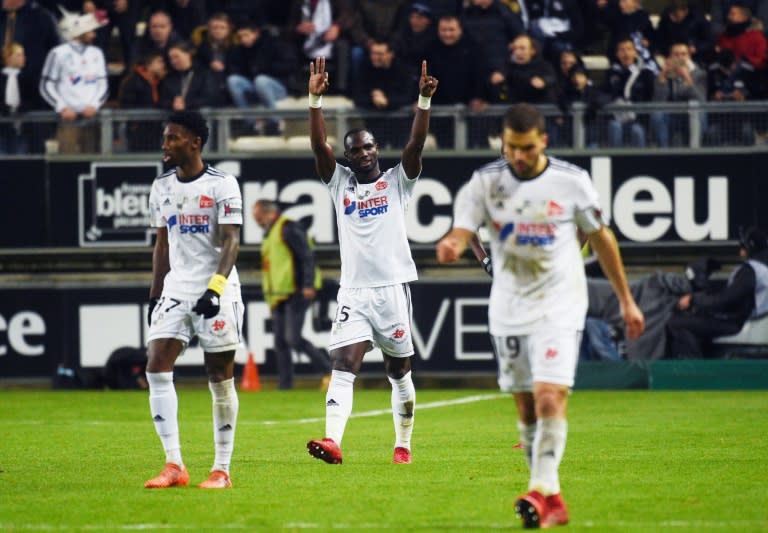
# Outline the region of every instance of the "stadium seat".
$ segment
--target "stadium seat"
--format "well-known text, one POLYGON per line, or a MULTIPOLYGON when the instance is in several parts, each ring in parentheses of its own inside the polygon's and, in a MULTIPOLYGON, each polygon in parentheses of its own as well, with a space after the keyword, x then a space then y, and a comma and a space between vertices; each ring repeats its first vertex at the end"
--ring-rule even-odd
POLYGON ((737 334, 717 337, 712 340, 713 345, 718 353, 723 355, 725 358, 750 357, 768 357, 768 315, 764 315, 760 317, 748 320, 737 334))
POLYGON ((243 136, 230 139, 228 145, 229 150, 233 152, 249 152, 272 151, 286 150, 286 139, 281 136, 243 136))

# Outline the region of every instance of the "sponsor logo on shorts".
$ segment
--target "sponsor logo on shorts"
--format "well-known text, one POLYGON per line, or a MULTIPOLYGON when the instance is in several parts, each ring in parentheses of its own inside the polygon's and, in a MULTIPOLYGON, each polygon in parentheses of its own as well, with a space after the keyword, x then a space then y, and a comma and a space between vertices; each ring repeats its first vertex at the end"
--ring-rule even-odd
POLYGON ((545 358, 549 360, 554 359, 557 357, 558 353, 559 353, 557 349, 553 348, 548 348, 545 354, 545 358))

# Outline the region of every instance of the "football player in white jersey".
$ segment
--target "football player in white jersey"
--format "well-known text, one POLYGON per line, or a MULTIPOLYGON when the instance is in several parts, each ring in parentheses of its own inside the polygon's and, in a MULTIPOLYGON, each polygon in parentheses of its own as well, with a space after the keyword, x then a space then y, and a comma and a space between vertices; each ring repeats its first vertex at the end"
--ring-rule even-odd
POLYGON ((431 99, 439 82, 427 73, 427 64, 423 61, 419 83, 419 96, 409 140, 404 149, 401 162, 383 173, 379 168, 378 145, 372 133, 364 129, 354 129, 344 136, 344 153, 350 167, 338 164, 328 140, 320 101, 328 86, 328 77, 323 56, 310 64, 309 95, 311 142, 319 177, 328 187, 335 206, 341 258, 341 273, 337 312, 332 329, 329 349, 333 364, 332 374, 326 396, 326 438, 308 441, 307 448, 311 455, 328 463, 342 463, 341 440, 352 409, 354 381, 366 353, 375 343, 383 351, 386 372, 392 387, 392 405, 395 434, 393 462, 403 464, 411 463, 411 444, 415 407, 415 391, 411 375, 411 357, 414 352, 410 326, 411 312, 409 282, 418 278, 406 234, 405 213, 413 188, 422 168, 422 152, 428 131, 431 99))
POLYGON ((566 413, 568 393, 574 382, 579 343, 587 308, 586 279, 580 252, 579 231, 585 234, 618 298, 629 339, 636 339, 644 331, 644 318, 630 292, 616 241, 603 220, 596 191, 586 170, 544 154, 548 141, 543 116, 532 104, 516 104, 505 114, 503 135, 503 157, 478 169, 458 193, 455 203, 453 228, 437 245, 437 258, 443 264, 457 261, 469 244, 479 226, 485 224, 490 234, 493 279, 489 305, 489 328, 499 365, 499 386, 514 394, 519 416, 518 425, 530 468, 528 492, 517 499, 514 508, 526 527, 548 527, 567 524, 568 512, 560 494, 558 470, 565 447, 567 430, 566 413))
POLYGON ((234 354, 242 339, 243 306, 238 275, 235 264, 238 255, 242 212, 241 192, 235 177, 204 163, 200 153, 210 134, 205 120, 197 111, 180 111, 171 114, 164 129, 162 147, 164 163, 173 168, 154 180, 149 201, 151 226, 156 228, 157 235, 153 253, 153 272, 150 292, 147 379, 149 386, 151 415, 166 454, 166 464, 160 475, 145 482, 145 488, 164 488, 187 485, 190 477, 182 460, 177 417, 178 403, 173 380, 174 365, 193 337, 197 336, 204 353, 204 361, 213 400, 214 462, 209 477, 197 486, 214 489, 231 487, 229 468, 233 448, 238 408, 238 400, 233 377, 234 354))

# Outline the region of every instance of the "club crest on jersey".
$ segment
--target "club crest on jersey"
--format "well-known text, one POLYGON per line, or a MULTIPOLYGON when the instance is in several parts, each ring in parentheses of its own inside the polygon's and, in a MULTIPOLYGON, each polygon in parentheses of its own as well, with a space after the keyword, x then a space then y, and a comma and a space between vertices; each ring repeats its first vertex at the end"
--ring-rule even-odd
POLYGON ((564 208, 555 201, 550 199, 547 204, 547 216, 558 216, 564 214, 564 208))
POLYGON ((378 191, 384 190, 388 187, 388 183, 387 182, 383 180, 379 180, 375 185, 375 189, 378 191))
POLYGON ((202 208, 209 208, 213 207, 215 203, 213 199, 205 195, 201 194, 199 198, 199 207, 202 208))

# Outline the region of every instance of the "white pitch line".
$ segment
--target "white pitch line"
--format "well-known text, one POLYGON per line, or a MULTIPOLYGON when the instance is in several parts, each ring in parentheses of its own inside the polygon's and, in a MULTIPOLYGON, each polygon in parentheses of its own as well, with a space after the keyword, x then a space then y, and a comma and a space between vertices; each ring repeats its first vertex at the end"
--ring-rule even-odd
MULTIPOLYGON (((507 397, 509 395, 497 393, 493 394, 476 395, 453 399, 416 404, 417 410, 429 409, 470 403, 507 397)), ((264 425, 297 424, 302 424, 315 423, 325 421, 325 416, 321 417, 305 418, 291 420, 267 420, 254 422, 257 424, 264 425)), ((388 415, 392 413, 391 408, 367 411, 351 414, 352 418, 372 417, 386 414, 388 415)))

